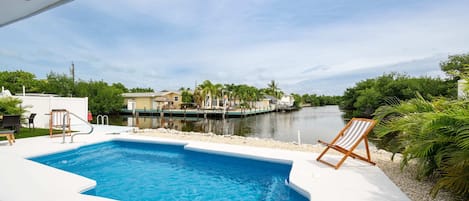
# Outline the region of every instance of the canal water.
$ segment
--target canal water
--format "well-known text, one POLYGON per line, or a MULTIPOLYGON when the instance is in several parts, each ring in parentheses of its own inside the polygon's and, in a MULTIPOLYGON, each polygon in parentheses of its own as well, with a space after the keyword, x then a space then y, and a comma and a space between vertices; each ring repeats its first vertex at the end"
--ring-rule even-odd
MULTIPOLYGON (((312 144, 316 144, 318 139, 325 141, 331 141, 344 126, 345 124, 342 113, 337 106, 323 106, 321 107, 306 107, 298 111, 290 112, 276 112, 242 118, 232 118, 223 120, 219 119, 188 118, 178 117, 170 117, 161 118, 158 116, 153 116, 139 117, 138 124, 139 128, 168 128, 183 131, 205 132, 206 133, 210 132, 221 135, 234 135, 250 137, 267 138, 288 142, 298 142, 298 132, 302 143, 312 144)), ((137 125, 137 120, 130 116, 120 116, 111 120, 112 124, 131 126, 137 125)))

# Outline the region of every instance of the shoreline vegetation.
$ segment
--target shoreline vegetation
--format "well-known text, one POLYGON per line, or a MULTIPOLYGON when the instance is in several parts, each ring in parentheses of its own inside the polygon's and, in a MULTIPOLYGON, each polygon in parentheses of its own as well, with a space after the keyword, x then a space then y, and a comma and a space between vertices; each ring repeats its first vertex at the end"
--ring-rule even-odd
MULTIPOLYGON (((178 140, 197 141, 226 144, 249 146, 296 151, 319 153, 326 147, 320 144, 298 144, 294 142, 283 142, 270 139, 266 139, 229 135, 219 135, 211 133, 186 132, 169 129, 160 128, 158 129, 135 129, 133 134, 138 135, 174 139, 178 140)), ((371 151, 372 160, 376 162, 378 167, 412 200, 417 201, 445 201, 458 200, 448 192, 442 191, 434 198, 431 197, 430 192, 434 182, 427 180, 423 180, 419 181, 415 179, 416 175, 415 168, 411 165, 405 168, 401 172, 400 165, 401 154, 395 156, 393 162, 391 159, 392 153, 381 149, 373 148, 369 151, 371 151)), ((363 150, 358 150, 358 152, 365 151, 363 150)))
MULTIPOLYGON (((0 82, 5 89, 9 90, 12 94, 17 95, 22 94, 22 91, 29 94, 42 95, 56 95, 62 97, 88 97, 88 110, 94 114, 119 114, 127 106, 124 102, 123 93, 138 93, 155 92, 155 89, 149 87, 145 88, 140 87, 128 88, 123 84, 119 82, 115 83, 108 83, 102 80, 98 81, 91 80, 87 81, 65 74, 51 72, 43 79, 37 78, 35 74, 20 70, 15 71, 0 71, 0 82)), ((254 104, 267 96, 280 100, 282 96, 287 94, 281 90, 275 80, 271 80, 266 87, 256 87, 245 84, 225 83, 213 83, 209 80, 205 80, 194 88, 190 88, 182 86, 178 89, 171 89, 179 92, 182 104, 188 107, 210 109, 219 108, 224 98, 228 105, 243 109, 258 109, 254 104)), ((311 94, 298 94, 292 93, 288 95, 295 97, 293 106, 298 109, 302 103, 309 104, 313 106, 336 105, 340 103, 341 97, 336 95, 334 96, 311 94)), ((168 91, 168 89, 160 89, 160 91, 168 91)))

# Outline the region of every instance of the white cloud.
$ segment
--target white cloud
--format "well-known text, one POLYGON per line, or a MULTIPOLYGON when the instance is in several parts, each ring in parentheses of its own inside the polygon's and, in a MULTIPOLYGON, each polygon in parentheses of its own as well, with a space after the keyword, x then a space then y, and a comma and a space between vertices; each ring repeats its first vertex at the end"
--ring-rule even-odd
MULTIPOLYGON (((459 3, 450 2, 423 6, 419 10, 396 8, 378 12, 364 11, 364 16, 346 18, 348 13, 340 20, 324 23, 314 22, 318 17, 330 15, 335 17, 341 14, 342 5, 332 8, 322 9, 319 4, 310 9, 318 13, 312 18, 296 19, 297 13, 282 12, 277 17, 275 11, 264 11, 272 6, 270 1, 241 2, 235 1, 161 1, 139 0, 135 1, 75 1, 67 5, 67 14, 76 17, 62 18, 65 12, 45 13, 7 29, 1 36, 18 37, 10 41, 1 37, 0 59, 9 57, 10 64, 21 63, 32 66, 36 61, 47 60, 54 68, 68 68, 70 62, 74 60, 82 79, 105 80, 109 82, 121 82, 132 87, 153 87, 157 89, 174 89, 183 86, 193 87, 195 81, 201 82, 206 79, 223 83, 242 83, 265 87, 270 80, 276 80, 283 86, 300 91, 307 87, 300 84, 313 80, 322 80, 316 84, 336 86, 337 92, 354 83, 330 83, 335 78, 351 75, 355 76, 363 71, 385 71, 382 67, 417 60, 433 59, 434 55, 463 53, 469 51, 469 27, 463 25, 469 19, 469 15, 459 3), (85 9, 100 16, 95 16, 96 21, 77 21, 83 13, 74 13, 85 9)), ((421 74, 438 74, 436 68, 426 65, 427 69, 418 69, 421 74)), ((340 79, 344 82, 354 81, 350 79, 340 79)))

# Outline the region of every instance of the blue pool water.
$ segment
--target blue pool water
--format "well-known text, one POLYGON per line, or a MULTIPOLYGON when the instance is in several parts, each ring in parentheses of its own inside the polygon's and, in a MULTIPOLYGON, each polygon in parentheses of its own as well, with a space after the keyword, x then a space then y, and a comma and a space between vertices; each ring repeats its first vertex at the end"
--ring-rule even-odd
POLYGON ((284 184, 292 166, 280 164, 197 152, 184 150, 183 146, 119 141, 112 141, 83 147, 75 150, 40 157, 32 158, 31 160, 81 175, 96 180, 97 184, 96 188, 85 193, 120 200, 162 200, 167 201, 198 200, 202 201, 217 200, 232 200, 301 201, 308 200, 284 184))

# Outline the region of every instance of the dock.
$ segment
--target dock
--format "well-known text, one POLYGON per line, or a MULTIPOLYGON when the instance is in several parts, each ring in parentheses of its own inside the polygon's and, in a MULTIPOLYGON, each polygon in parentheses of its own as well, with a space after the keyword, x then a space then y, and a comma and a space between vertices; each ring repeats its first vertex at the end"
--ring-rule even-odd
POLYGON ((121 114, 133 115, 138 113, 138 115, 145 116, 153 116, 182 117, 186 117, 209 118, 241 118, 256 115, 268 113, 277 111, 274 109, 259 109, 227 110, 225 111, 221 109, 185 109, 187 110, 181 109, 175 109, 153 110, 144 110, 140 109, 132 110, 122 109, 121 114))

